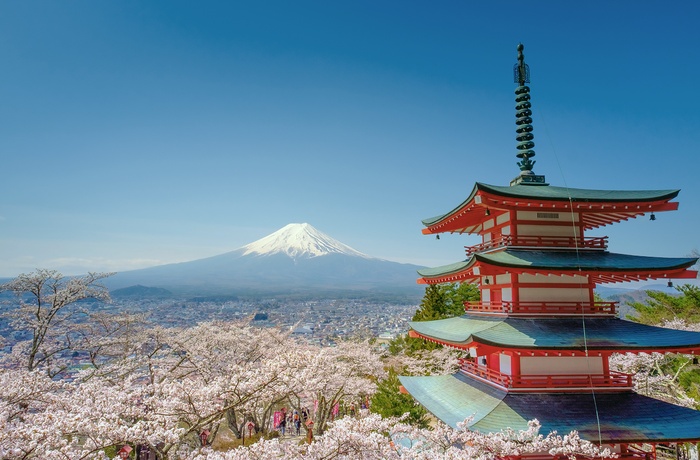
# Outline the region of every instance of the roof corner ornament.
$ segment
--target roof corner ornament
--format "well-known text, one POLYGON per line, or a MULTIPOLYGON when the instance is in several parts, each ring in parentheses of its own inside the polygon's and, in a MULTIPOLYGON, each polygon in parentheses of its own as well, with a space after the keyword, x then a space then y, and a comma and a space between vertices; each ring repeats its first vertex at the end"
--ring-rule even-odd
POLYGON ((517 164, 521 170, 520 175, 511 181, 511 185, 528 184, 546 185, 544 176, 536 175, 532 170, 536 162, 530 159, 535 156, 534 145, 535 147, 531 115, 532 113, 530 99, 530 88, 525 84, 530 82, 530 74, 529 67, 524 61, 523 44, 519 44, 517 48, 518 52, 518 62, 514 67, 514 77, 515 83, 519 84, 515 91, 516 111, 516 124, 517 156, 520 160, 517 164))

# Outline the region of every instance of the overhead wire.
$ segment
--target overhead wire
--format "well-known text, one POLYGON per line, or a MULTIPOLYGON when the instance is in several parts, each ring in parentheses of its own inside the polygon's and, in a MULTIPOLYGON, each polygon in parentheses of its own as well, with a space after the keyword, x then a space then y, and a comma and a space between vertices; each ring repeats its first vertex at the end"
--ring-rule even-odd
MULTIPOLYGON (((580 256, 579 233, 576 224, 572 195, 558 157, 556 148, 549 133, 547 124, 541 110, 537 111, 542 121, 545 137, 548 141, 552 150, 559 172, 566 190, 569 203, 571 224, 578 271, 579 275, 579 284, 581 292, 583 291, 583 273, 580 256)), ((584 352, 589 376, 592 376, 590 358, 588 346, 588 342, 584 309, 581 307, 581 319, 583 338, 584 352)), ((589 377, 590 388, 595 412, 597 425, 599 446, 602 446, 602 431, 598 406, 595 389, 592 379, 589 377)), ((581 231, 581 239, 583 238, 584 226, 582 215, 579 212, 579 220, 581 231)))

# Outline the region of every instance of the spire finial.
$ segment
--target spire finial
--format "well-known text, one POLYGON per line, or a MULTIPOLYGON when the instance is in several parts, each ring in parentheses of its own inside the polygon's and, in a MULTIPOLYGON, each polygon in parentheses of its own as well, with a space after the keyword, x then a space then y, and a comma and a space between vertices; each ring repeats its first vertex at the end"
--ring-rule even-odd
POLYGON ((535 152, 532 148, 535 146, 534 139, 531 114, 532 115, 530 99, 530 88, 525 84, 530 82, 530 77, 529 66, 525 64, 523 51, 524 47, 522 43, 517 46, 518 56, 518 62, 514 67, 514 80, 519 86, 515 89, 516 99, 516 122, 517 158, 522 159, 517 164, 521 171, 520 175, 511 182, 511 186, 523 183, 545 184, 544 176, 537 176, 532 170, 536 162, 530 159, 535 156, 535 152))
POLYGON ((514 70, 515 79, 515 83, 519 83, 522 87, 526 83, 530 83, 529 67, 524 62, 524 56, 523 52, 524 46, 521 42, 517 47, 518 55, 518 64, 515 65, 514 70))

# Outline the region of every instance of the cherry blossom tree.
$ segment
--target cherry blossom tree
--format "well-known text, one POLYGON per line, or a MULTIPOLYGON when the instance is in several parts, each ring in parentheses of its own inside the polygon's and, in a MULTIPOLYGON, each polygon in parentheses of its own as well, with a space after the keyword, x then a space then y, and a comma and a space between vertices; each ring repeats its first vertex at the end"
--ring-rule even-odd
POLYGON ((679 376, 683 370, 691 361, 690 357, 681 357, 681 363, 671 363, 678 360, 679 355, 655 353, 623 353, 612 355, 610 359, 610 368, 620 372, 633 374, 634 391, 641 394, 682 406, 693 408, 698 408, 698 401, 691 397, 679 383, 679 376), (669 373, 665 370, 675 368, 677 369, 669 373))
POLYGON ((43 417, 43 414, 57 403, 57 396, 61 391, 63 384, 52 381, 45 373, 21 369, 0 369, 0 387, 2 391, 0 395, 0 458, 6 459, 35 458, 42 458, 51 445, 61 443, 62 439, 56 437, 52 424, 43 417))
POLYGON ((143 346, 143 338, 147 331, 147 316, 143 314, 135 314, 127 312, 113 313, 98 311, 96 312, 85 312, 86 321, 74 326, 74 334, 76 338, 75 349, 83 354, 87 359, 92 367, 96 369, 129 356, 133 356, 139 352, 138 347, 143 346))
MULTIPOLYGON (((259 431, 269 431, 268 422, 273 411, 289 396, 300 360, 296 352, 298 345, 289 339, 289 334, 273 328, 260 329, 231 323, 207 323, 181 332, 176 339, 175 347, 183 358, 176 370, 183 375, 197 375, 207 382, 225 378, 228 386, 222 389, 221 397, 225 399, 225 414, 228 425, 236 437, 240 437, 244 424, 251 420, 259 431)), ((214 435, 219 426, 215 424, 208 428, 214 435)))
MULTIPOLYGON (((626 373, 634 374, 633 381, 635 391, 641 394, 659 399, 675 404, 696 409, 700 408, 699 393, 696 385, 687 386, 681 384, 682 377, 688 368, 692 368, 693 356, 680 354, 668 353, 664 354, 658 353, 619 353, 611 356, 610 361, 611 369, 626 373)), ((660 327, 698 332, 700 330, 700 324, 692 323, 680 318, 661 321, 660 327)))
POLYGON ((112 273, 90 273, 81 277, 64 277, 61 273, 51 270, 40 269, 33 273, 22 274, 13 280, 0 286, 0 292, 9 291, 16 294, 20 306, 9 312, 12 326, 20 330, 28 330, 31 334, 31 341, 19 345, 23 347, 24 365, 30 371, 42 366, 51 373, 55 374, 63 370, 63 364, 54 358, 71 346, 72 339, 70 319, 75 310, 68 308, 81 300, 91 298, 102 300, 109 300, 109 291, 98 282, 112 273))
POLYGON ((290 384, 292 389, 290 400, 293 406, 300 410, 301 401, 310 401, 314 406, 313 420, 315 434, 322 434, 332 416, 335 407, 345 401, 359 401, 372 394, 376 388, 376 380, 386 375, 383 364, 379 356, 367 342, 356 342, 346 341, 338 343, 335 347, 298 346, 294 351, 295 366, 294 379, 290 384))
POLYGON ((223 349, 217 358, 196 357, 205 349, 214 350, 226 336, 230 345, 236 332, 220 333, 218 339, 197 328, 192 331, 170 330, 155 328, 142 335, 141 345, 133 348, 134 352, 109 364, 91 368, 74 375, 72 383, 58 384, 43 374, 20 369, 0 370, 3 387, 32 388, 37 390, 24 393, 0 395, 2 413, 4 458, 100 458, 109 447, 125 444, 150 446, 162 458, 175 458, 200 446, 199 435, 205 429, 212 429, 214 434, 229 410, 251 410, 247 405, 253 400, 259 400, 266 394, 273 399, 281 388, 274 385, 288 366, 281 360, 252 360, 251 350, 223 349), (35 440, 27 445, 26 439, 35 440))
POLYGON ((374 414, 358 419, 346 417, 329 424, 329 428, 310 445, 301 445, 281 442, 277 440, 261 441, 249 447, 244 447, 225 452, 216 452, 206 448, 183 457, 189 460, 249 460, 256 459, 329 460, 436 460, 441 459, 482 460, 529 454, 563 455, 572 458, 577 456, 596 457, 613 457, 612 452, 581 439, 576 432, 563 436, 554 433, 544 436, 539 433, 540 427, 538 421, 531 421, 527 430, 517 431, 508 429, 498 433, 484 434, 468 430, 466 420, 457 430, 440 423, 432 430, 416 428, 406 424, 397 418, 384 418, 374 414))
POLYGON ((99 346, 93 340, 94 364, 72 375, 72 381, 54 381, 42 369, 29 370, 23 366, 0 370, 0 459, 108 459, 122 446, 149 446, 159 459, 339 459, 490 458, 529 452, 553 452, 566 455, 596 453, 595 449, 573 434, 561 437, 555 435, 541 436, 535 423, 527 431, 485 435, 469 431, 466 424, 455 430, 439 423, 432 430, 418 429, 397 418, 383 418, 376 414, 331 420, 334 406, 343 400, 350 400, 371 395, 385 374, 379 354, 367 343, 344 342, 335 347, 323 348, 293 341, 287 334, 275 329, 258 329, 231 323, 205 323, 192 328, 131 328, 126 342, 116 333, 99 346), (199 434, 208 429, 212 440, 223 428, 233 411, 237 425, 243 420, 253 420, 263 426, 277 404, 300 403, 314 400, 319 402, 314 421, 320 428, 310 446, 264 439, 253 445, 223 452, 212 450, 210 442, 203 446, 199 434))

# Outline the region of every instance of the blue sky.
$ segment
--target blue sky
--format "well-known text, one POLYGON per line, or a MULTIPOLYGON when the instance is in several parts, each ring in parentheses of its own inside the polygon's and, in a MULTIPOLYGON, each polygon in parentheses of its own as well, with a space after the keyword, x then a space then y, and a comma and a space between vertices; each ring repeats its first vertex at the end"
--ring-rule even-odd
POLYGON ((537 171, 553 185, 613 189, 681 189, 679 211, 659 214, 653 223, 644 218, 597 230, 592 236, 610 235, 610 250, 632 254, 684 256, 699 247, 700 191, 697 130, 700 125, 698 4, 649 1, 531 2, 294 1, 235 2, 223 1, 24 1, 0 2, 0 153, 2 160, 0 215, 0 276, 12 276, 39 268, 55 268, 66 274, 129 269, 207 257, 235 249, 293 222, 305 222, 364 253, 396 261, 436 266, 464 259, 463 246, 476 243, 475 237, 446 237, 439 240, 421 234, 421 219, 448 212, 468 195, 475 181, 505 186, 518 172, 515 155, 513 67, 521 41, 531 70, 537 171))

